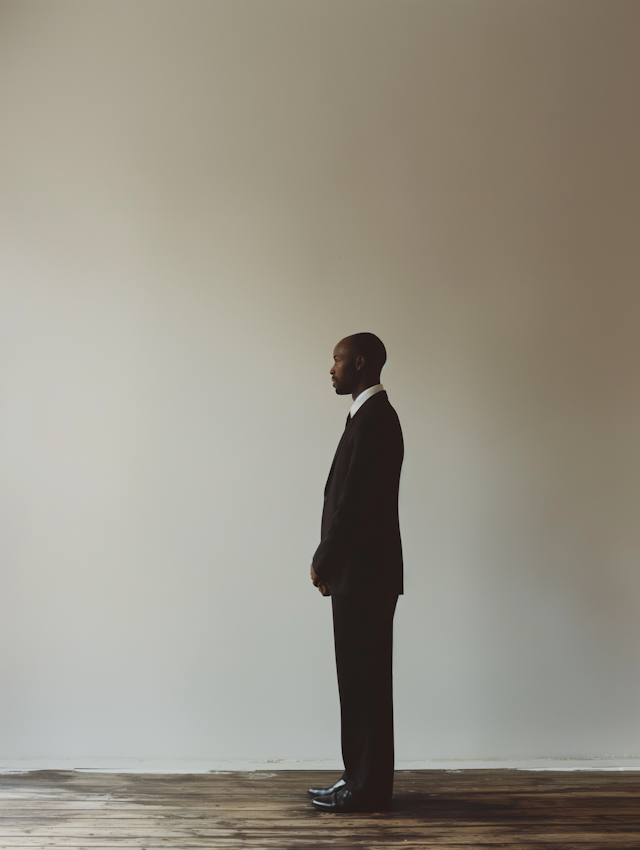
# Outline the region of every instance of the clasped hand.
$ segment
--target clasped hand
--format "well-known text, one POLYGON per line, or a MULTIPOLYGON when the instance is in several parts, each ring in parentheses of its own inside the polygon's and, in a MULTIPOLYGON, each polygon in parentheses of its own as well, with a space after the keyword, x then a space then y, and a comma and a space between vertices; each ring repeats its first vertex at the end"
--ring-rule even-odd
POLYGON ((329 590, 328 586, 324 583, 316 573, 314 569, 313 564, 311 564, 310 573, 312 582, 316 588, 317 587, 323 596, 329 595, 329 590))

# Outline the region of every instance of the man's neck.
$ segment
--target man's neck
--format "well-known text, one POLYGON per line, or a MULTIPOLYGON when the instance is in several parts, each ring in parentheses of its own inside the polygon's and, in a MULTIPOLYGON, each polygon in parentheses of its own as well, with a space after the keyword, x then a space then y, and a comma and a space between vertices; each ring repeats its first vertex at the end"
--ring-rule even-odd
POLYGON ((371 379, 367 379, 362 381, 358 388, 353 391, 352 396, 354 402, 360 394, 371 387, 380 384, 380 376, 375 377, 377 378, 371 379))

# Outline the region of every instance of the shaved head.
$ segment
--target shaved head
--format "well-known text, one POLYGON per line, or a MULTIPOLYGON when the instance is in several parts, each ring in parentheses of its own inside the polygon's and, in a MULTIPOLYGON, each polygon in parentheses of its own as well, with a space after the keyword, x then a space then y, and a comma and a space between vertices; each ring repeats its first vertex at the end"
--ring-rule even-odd
POLYGON ((383 343, 375 334, 368 332, 362 332, 347 337, 343 342, 348 345, 350 353, 355 357, 362 355, 365 359, 367 370, 372 374, 376 373, 379 374, 386 361, 387 357, 386 349, 383 343))

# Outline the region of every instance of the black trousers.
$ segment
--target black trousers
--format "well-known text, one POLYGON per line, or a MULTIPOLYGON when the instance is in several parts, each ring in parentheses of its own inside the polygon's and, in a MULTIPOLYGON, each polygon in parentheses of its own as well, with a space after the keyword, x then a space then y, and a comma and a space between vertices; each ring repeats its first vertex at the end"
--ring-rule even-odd
POLYGON ((395 596, 373 599, 348 596, 332 596, 335 650, 341 713, 341 731, 342 751, 345 769, 343 776, 348 789, 381 802, 389 802, 393 789, 394 755, 392 680, 392 647, 393 621, 397 600, 395 596))

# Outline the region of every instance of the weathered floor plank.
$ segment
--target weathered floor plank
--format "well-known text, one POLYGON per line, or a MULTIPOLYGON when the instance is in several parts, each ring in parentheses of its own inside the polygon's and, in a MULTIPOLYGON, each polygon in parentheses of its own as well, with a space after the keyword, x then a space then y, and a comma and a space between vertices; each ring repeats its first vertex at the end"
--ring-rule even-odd
POLYGON ((0 849, 5 850, 58 848, 93 850, 111 848, 146 850, 188 850, 254 848, 289 850, 354 847, 387 850, 440 847, 449 850, 469 850, 473 847, 527 850, 557 848, 564 850, 640 850, 640 772, 533 772, 498 770, 471 771, 401 771, 397 773, 393 809, 384 813, 333 816, 316 812, 310 805, 305 788, 334 781, 334 773, 299 771, 182 775, 108 774, 67 771, 45 771, 0 776, 0 849))

